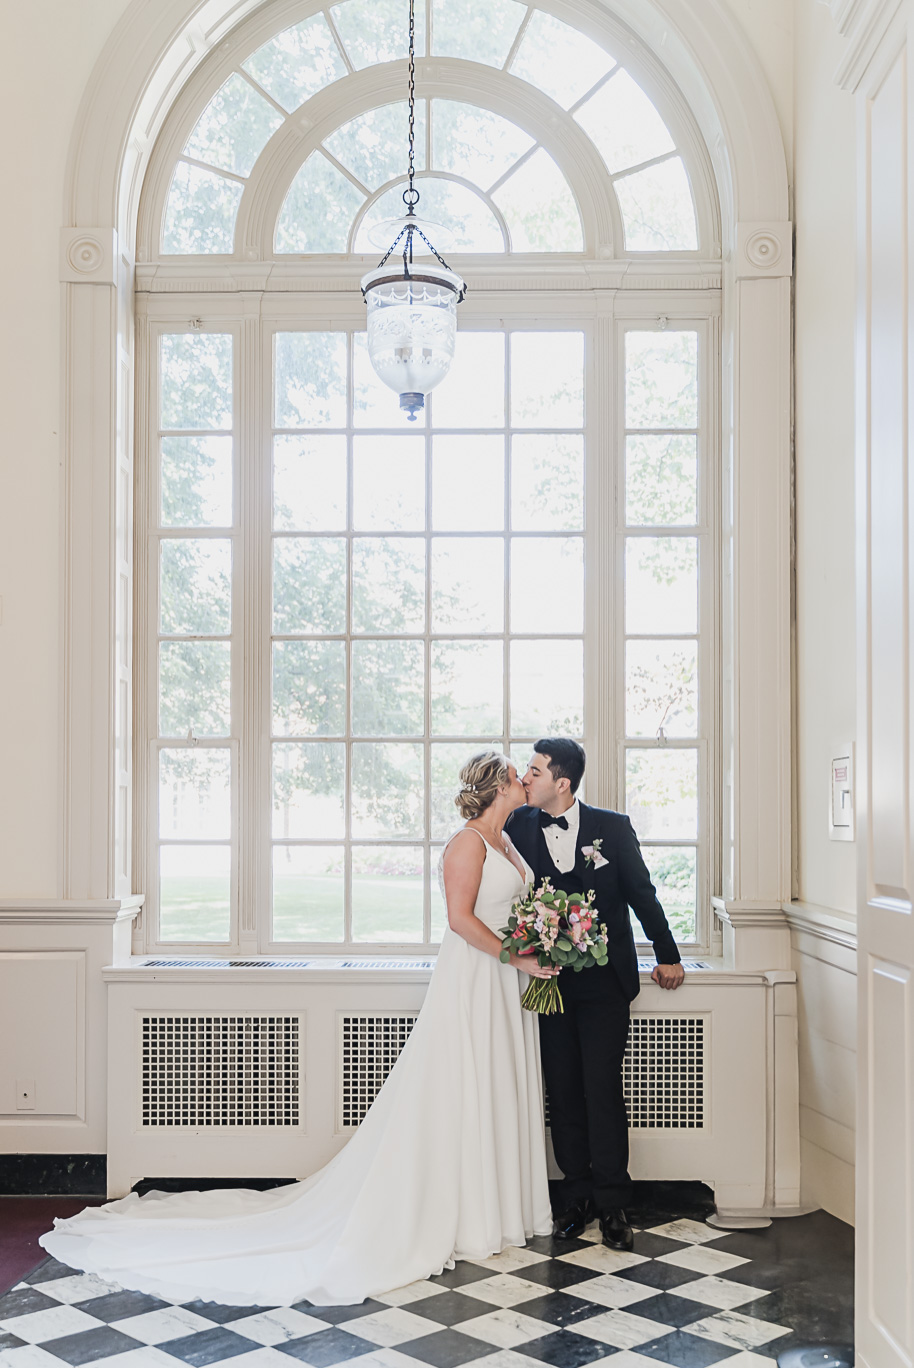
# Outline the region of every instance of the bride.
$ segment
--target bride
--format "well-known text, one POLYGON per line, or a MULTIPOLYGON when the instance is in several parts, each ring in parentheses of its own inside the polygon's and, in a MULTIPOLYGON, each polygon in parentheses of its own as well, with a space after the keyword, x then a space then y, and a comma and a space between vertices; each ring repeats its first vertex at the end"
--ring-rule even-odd
POLYGON ((60 1262, 128 1288, 183 1302, 197 1298, 232 1305, 348 1305, 440 1272, 458 1259, 482 1259, 553 1229, 547 1181, 537 1018, 520 1007, 527 974, 545 978, 556 972, 514 957, 501 964, 498 930, 506 924, 512 903, 533 875, 502 829, 509 814, 526 801, 524 789, 507 757, 488 750, 473 757, 462 770, 456 805, 467 823, 447 843, 441 861, 448 922, 422 1010, 404 1049, 356 1134, 325 1167, 302 1182, 264 1192, 229 1190, 129 1196, 61 1221, 39 1243, 60 1262))

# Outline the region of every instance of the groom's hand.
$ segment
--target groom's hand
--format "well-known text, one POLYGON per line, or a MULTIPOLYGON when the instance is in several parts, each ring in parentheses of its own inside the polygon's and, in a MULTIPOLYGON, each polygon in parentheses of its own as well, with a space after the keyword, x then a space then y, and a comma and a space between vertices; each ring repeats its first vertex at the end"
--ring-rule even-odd
POLYGON ((678 963, 670 965, 657 964, 651 974, 652 980, 664 989, 675 990, 683 983, 685 975, 682 965, 678 963))

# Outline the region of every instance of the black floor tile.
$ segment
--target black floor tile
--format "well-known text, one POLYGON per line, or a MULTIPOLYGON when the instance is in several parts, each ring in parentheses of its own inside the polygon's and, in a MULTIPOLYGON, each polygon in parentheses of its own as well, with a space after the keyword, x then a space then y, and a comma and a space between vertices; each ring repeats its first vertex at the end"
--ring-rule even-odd
POLYGON ((527 1266, 518 1271, 518 1275, 527 1281, 540 1284, 546 1288, 557 1290, 584 1282, 597 1276, 596 1270, 556 1259, 551 1259, 527 1266))
POLYGON ((435 1285, 454 1288, 468 1285, 474 1282, 488 1278, 494 1275, 494 1270, 481 1267, 477 1264, 461 1260, 456 1263, 453 1269, 446 1269, 440 1274, 433 1276, 429 1281, 435 1285))
POLYGON ((168 1307, 169 1303, 151 1295, 132 1291, 119 1291, 93 1298, 76 1304, 78 1309, 104 1322, 109 1323, 168 1307))
POLYGON ((20 1347, 27 1342, 18 1337, 10 1331, 0 1330, 0 1353, 4 1350, 20 1347))
POLYGON ((493 1346, 451 1328, 396 1345, 397 1351, 422 1361, 436 1368, 456 1368, 460 1365, 485 1356, 493 1352, 493 1346))
POLYGON ((501 1309, 497 1306, 449 1289, 435 1295, 408 1304, 408 1310, 412 1313, 426 1318, 441 1325, 449 1326, 501 1309))
POLYGON ((810 1279, 773 1292, 759 1303, 759 1313, 765 1320, 789 1327, 800 1334, 809 1342, 830 1340, 836 1343, 852 1343, 854 1334, 854 1305, 847 1288, 831 1283, 810 1279))
MULTIPOLYGON (((687 1243, 670 1239, 643 1231, 637 1231, 634 1235, 633 1249, 635 1253, 653 1259, 665 1254, 681 1250, 689 1247, 687 1243)), ((676 1219, 668 1215, 667 1220, 676 1219)))
POLYGON ((637 1348, 638 1353, 679 1368, 707 1368, 730 1357, 739 1351, 733 1348, 692 1335, 682 1330, 678 1330, 637 1348))
POLYGON ((197 1300, 183 1304, 185 1309, 220 1325, 254 1314, 267 1308, 249 1306, 245 1307, 232 1307, 208 1301, 197 1300))
POLYGON ((387 1304, 369 1298, 360 1303, 335 1306, 318 1306, 305 1300, 295 1304, 294 1309, 313 1316, 332 1325, 336 1325, 390 1309, 387 1304))
POLYGON ((195 1368, 199 1368, 255 1350, 261 1346, 221 1325, 202 1331, 159 1344, 158 1349, 195 1368))
POLYGON ((325 1331, 320 1331, 312 1335, 278 1344, 276 1348, 296 1359, 306 1362, 316 1368, 329 1368, 333 1365, 351 1360, 376 1350, 377 1346, 335 1326, 325 1331))
POLYGON ((692 1281, 696 1281, 704 1275, 696 1271, 661 1262, 650 1261, 619 1270, 614 1275, 624 1280, 663 1290, 684 1285, 692 1281))
POLYGON ((32 1287, 28 1287, 9 1292, 0 1299, 0 1320, 4 1320, 54 1307, 60 1304, 55 1299, 32 1287))
POLYGON ((607 1308, 577 1296, 567 1295, 561 1292, 554 1292, 511 1307, 511 1310, 548 1323, 563 1328, 605 1312, 607 1308))
POLYGON ((80 1365, 111 1357, 143 1346, 140 1342, 109 1326, 104 1326, 73 1334, 42 1343, 41 1348, 72 1366, 80 1365))
POLYGON ((64 1277, 73 1277, 75 1270, 63 1264, 50 1256, 29 1274, 25 1280, 29 1285, 37 1285, 64 1277))
POLYGON ((528 1243, 526 1247, 534 1251, 554 1258, 581 1249, 589 1247, 592 1242, 576 1238, 570 1239, 556 1239, 551 1236, 535 1236, 528 1243))
POLYGON ((560 1331, 523 1344, 518 1352, 537 1359, 556 1368, 578 1368, 618 1352, 615 1348, 567 1330, 560 1331))
POLYGON ((673 1328, 680 1328, 717 1313, 720 1308, 679 1297, 666 1292, 662 1292, 657 1295, 633 1304, 630 1309, 634 1313, 645 1318, 673 1328))

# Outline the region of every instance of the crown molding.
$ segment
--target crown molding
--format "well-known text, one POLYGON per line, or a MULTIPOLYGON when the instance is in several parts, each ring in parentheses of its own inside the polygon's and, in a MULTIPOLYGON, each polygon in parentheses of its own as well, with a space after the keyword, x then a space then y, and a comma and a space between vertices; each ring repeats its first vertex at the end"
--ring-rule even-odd
POLYGON ((835 83, 852 94, 857 90, 870 64, 887 34, 904 0, 819 0, 827 5, 839 33, 847 39, 847 48, 835 73, 835 83))

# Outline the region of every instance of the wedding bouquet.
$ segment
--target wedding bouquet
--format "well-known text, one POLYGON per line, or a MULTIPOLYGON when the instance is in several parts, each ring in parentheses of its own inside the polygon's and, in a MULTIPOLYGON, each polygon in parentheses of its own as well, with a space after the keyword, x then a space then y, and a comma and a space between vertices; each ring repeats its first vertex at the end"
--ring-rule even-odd
MULTIPOLYGON (((501 961, 507 963, 512 952, 520 956, 536 954, 540 967, 556 966, 573 968, 577 972, 586 968, 607 963, 607 937, 599 922, 594 928, 593 889, 579 895, 553 889, 547 878, 540 886, 514 901, 507 927, 501 929, 502 942, 501 961)), ((546 1014, 565 1011, 556 976, 548 979, 532 978, 521 1002, 525 1009, 546 1014)))

